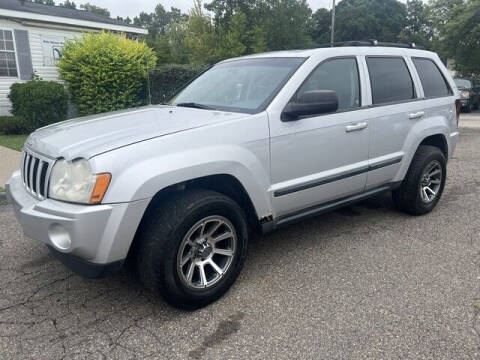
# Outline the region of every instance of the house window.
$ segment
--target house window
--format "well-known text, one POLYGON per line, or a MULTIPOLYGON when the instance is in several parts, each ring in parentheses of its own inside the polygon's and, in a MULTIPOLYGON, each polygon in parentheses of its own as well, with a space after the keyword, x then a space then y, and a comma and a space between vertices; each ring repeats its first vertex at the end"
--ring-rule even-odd
POLYGON ((18 75, 16 60, 15 55, 15 49, 14 45, 13 34, 11 30, 0 30, 0 77, 17 77, 18 75))

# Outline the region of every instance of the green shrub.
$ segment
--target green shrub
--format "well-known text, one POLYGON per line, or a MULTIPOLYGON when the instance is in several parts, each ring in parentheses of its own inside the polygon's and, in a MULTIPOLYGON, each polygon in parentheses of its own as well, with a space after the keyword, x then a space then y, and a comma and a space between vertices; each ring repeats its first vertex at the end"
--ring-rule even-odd
POLYGON ((16 135, 27 134, 35 130, 35 127, 21 117, 17 116, 4 116, 0 118, 0 134, 9 135, 16 135))
POLYGON ((68 97, 63 85, 52 81, 46 81, 36 79, 23 83, 15 83, 10 88, 10 92, 8 96, 12 104, 11 114, 23 118, 29 130, 34 129, 57 122, 61 121, 66 119, 68 108, 68 97))
POLYGON ((153 105, 166 102, 172 98, 180 89, 206 69, 206 66, 176 65, 164 65, 151 71, 150 76, 150 86, 153 105))
POLYGON ((146 44, 130 40, 123 36, 115 35, 111 33, 102 32, 98 34, 89 33, 66 43, 62 53, 62 57, 58 64, 60 76, 66 81, 72 100, 80 114, 85 115, 117 110, 141 105, 147 102, 147 71, 155 67, 156 57, 153 51, 146 44))

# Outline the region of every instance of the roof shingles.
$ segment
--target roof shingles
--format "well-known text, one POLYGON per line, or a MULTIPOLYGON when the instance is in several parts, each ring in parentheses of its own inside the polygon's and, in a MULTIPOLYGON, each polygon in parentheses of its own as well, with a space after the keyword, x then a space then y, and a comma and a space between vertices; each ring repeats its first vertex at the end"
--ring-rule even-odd
POLYGON ((72 9, 56 6, 52 6, 34 3, 29 1, 13 0, 0 0, 0 16, 1 14, 1 9, 24 12, 28 13, 60 17, 73 19, 94 22, 115 25, 124 26, 138 29, 142 29, 140 27, 130 24, 125 23, 121 21, 83 10, 72 9))

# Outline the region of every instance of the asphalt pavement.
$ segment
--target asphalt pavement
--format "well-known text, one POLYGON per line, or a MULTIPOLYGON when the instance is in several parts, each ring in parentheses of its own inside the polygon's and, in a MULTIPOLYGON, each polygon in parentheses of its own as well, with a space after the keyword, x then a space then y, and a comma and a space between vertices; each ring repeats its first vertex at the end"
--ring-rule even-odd
POLYGON ((435 211, 423 217, 410 217, 395 210, 388 194, 363 203, 309 220, 252 240, 245 268, 235 285, 221 300, 199 311, 185 312, 171 308, 125 273, 99 280, 86 280, 74 275, 50 255, 45 247, 23 236, 10 205, 0 205, 0 359, 298 359, 480 359, 480 125, 479 114, 462 117, 459 146, 448 166, 448 181, 443 197, 435 211))

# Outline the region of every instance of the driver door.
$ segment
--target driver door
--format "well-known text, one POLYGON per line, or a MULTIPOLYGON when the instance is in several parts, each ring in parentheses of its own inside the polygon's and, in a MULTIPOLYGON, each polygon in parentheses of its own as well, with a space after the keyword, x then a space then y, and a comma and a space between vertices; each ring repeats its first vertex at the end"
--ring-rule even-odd
POLYGON ((315 90, 334 90, 339 98, 339 106, 337 112, 301 118, 295 121, 283 122, 280 115, 270 114, 271 140, 271 190, 276 217, 280 217, 307 209, 334 200, 363 192, 367 180, 369 139, 368 118, 368 109, 361 107, 361 89, 364 75, 359 70, 359 61, 355 56, 334 58, 322 62, 317 66, 298 90, 294 98, 303 92, 315 90))

